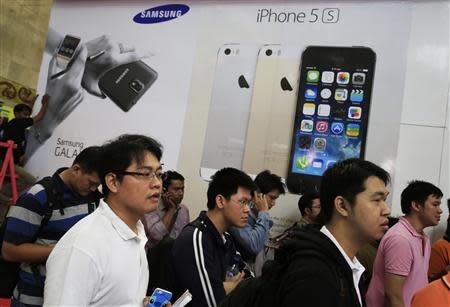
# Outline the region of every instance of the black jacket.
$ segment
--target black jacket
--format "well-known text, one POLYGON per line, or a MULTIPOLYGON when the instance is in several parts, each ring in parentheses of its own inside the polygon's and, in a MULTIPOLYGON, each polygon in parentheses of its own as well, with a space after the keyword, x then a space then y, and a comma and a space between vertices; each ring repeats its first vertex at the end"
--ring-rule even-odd
MULTIPOLYGON (((288 241, 277 256, 278 260, 282 262, 287 261, 288 265, 279 287, 277 295, 280 301, 278 306, 303 306, 326 307, 359 307, 360 305, 356 291, 353 285, 353 278, 351 269, 338 249, 330 239, 316 228, 308 227, 307 228, 295 230, 292 235, 292 239, 288 241)), ((361 286, 363 283, 360 281, 360 291, 364 307, 365 290, 361 286)))
POLYGON ((223 238, 207 216, 204 210, 196 220, 186 226, 174 243, 172 250, 172 263, 174 271, 173 277, 175 289, 174 294, 177 297, 188 288, 193 297, 190 306, 200 307, 205 306, 216 306, 225 296, 225 290, 222 283, 225 279, 227 267, 233 264, 236 253, 230 234, 225 233, 223 238))

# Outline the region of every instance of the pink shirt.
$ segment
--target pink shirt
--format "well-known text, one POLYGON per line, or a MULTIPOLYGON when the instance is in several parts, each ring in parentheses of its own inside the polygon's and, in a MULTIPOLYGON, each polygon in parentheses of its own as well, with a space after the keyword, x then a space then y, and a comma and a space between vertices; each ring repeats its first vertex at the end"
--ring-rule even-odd
POLYGON ((372 277, 366 297, 367 307, 377 307, 384 306, 384 273, 387 272, 398 275, 405 276, 406 280, 403 289, 403 298, 405 307, 410 307, 411 301, 414 294, 420 289, 428 284, 427 274, 431 248, 429 238, 424 234, 419 234, 409 223, 404 217, 401 217, 398 223, 389 230, 382 239, 378 249, 374 264, 372 277))

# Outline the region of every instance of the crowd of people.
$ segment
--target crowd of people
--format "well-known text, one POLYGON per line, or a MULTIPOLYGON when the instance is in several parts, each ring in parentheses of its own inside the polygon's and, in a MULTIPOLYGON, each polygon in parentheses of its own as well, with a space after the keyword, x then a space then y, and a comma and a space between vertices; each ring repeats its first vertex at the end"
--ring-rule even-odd
POLYGON ((424 229, 438 224, 443 211, 440 206, 443 195, 440 189, 431 183, 418 180, 411 181, 401 194, 401 209, 405 215, 393 220, 388 202, 390 176, 384 169, 368 161, 357 159, 339 161, 325 171, 319 191, 306 191, 299 197, 298 206, 302 219, 275 240, 269 237, 273 223, 269 211, 286 192, 282 178, 268 170, 262 170, 254 180, 243 171, 227 167, 215 172, 208 185, 205 210, 192 220, 184 201, 185 177, 177 171, 163 171, 161 164, 163 147, 157 140, 143 135, 123 135, 102 145, 85 148, 75 159, 70 167, 57 170, 52 176, 43 178, 22 194, 15 205, 11 207, 3 226, 2 261, 19 264, 18 279, 13 285, 11 306, 102 306, 143 305, 145 297, 152 294, 155 287, 171 291, 175 300, 188 289, 192 296, 191 306, 369 306, 450 306, 450 226, 443 238, 432 245, 424 229), (260 257, 269 246, 275 250, 273 257, 260 257))

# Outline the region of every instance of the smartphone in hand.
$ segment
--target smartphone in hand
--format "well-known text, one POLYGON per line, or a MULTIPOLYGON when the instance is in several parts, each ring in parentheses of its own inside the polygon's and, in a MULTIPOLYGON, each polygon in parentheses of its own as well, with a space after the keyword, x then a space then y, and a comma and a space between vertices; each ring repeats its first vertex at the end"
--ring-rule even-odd
POLYGON ((172 297, 172 293, 169 291, 163 289, 157 288, 156 288, 150 297, 149 302, 146 307, 163 307, 168 306, 172 297))

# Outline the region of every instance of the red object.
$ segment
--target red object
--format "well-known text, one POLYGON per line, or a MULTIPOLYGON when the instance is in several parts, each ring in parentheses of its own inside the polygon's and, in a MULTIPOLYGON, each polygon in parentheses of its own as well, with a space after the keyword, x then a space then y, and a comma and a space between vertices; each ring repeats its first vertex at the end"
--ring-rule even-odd
POLYGON ((11 301, 11 299, 4 299, 0 298, 0 307, 10 307, 11 301))
POLYGON ((14 162, 13 149, 17 147, 17 146, 13 141, 9 140, 6 142, 0 142, 0 147, 6 147, 7 151, 3 163, 0 173, 0 190, 2 189, 4 180, 6 176, 7 169, 9 168, 9 172, 10 176, 11 184, 12 200, 14 204, 18 200, 18 195, 16 181, 16 175, 14 166, 14 162))

